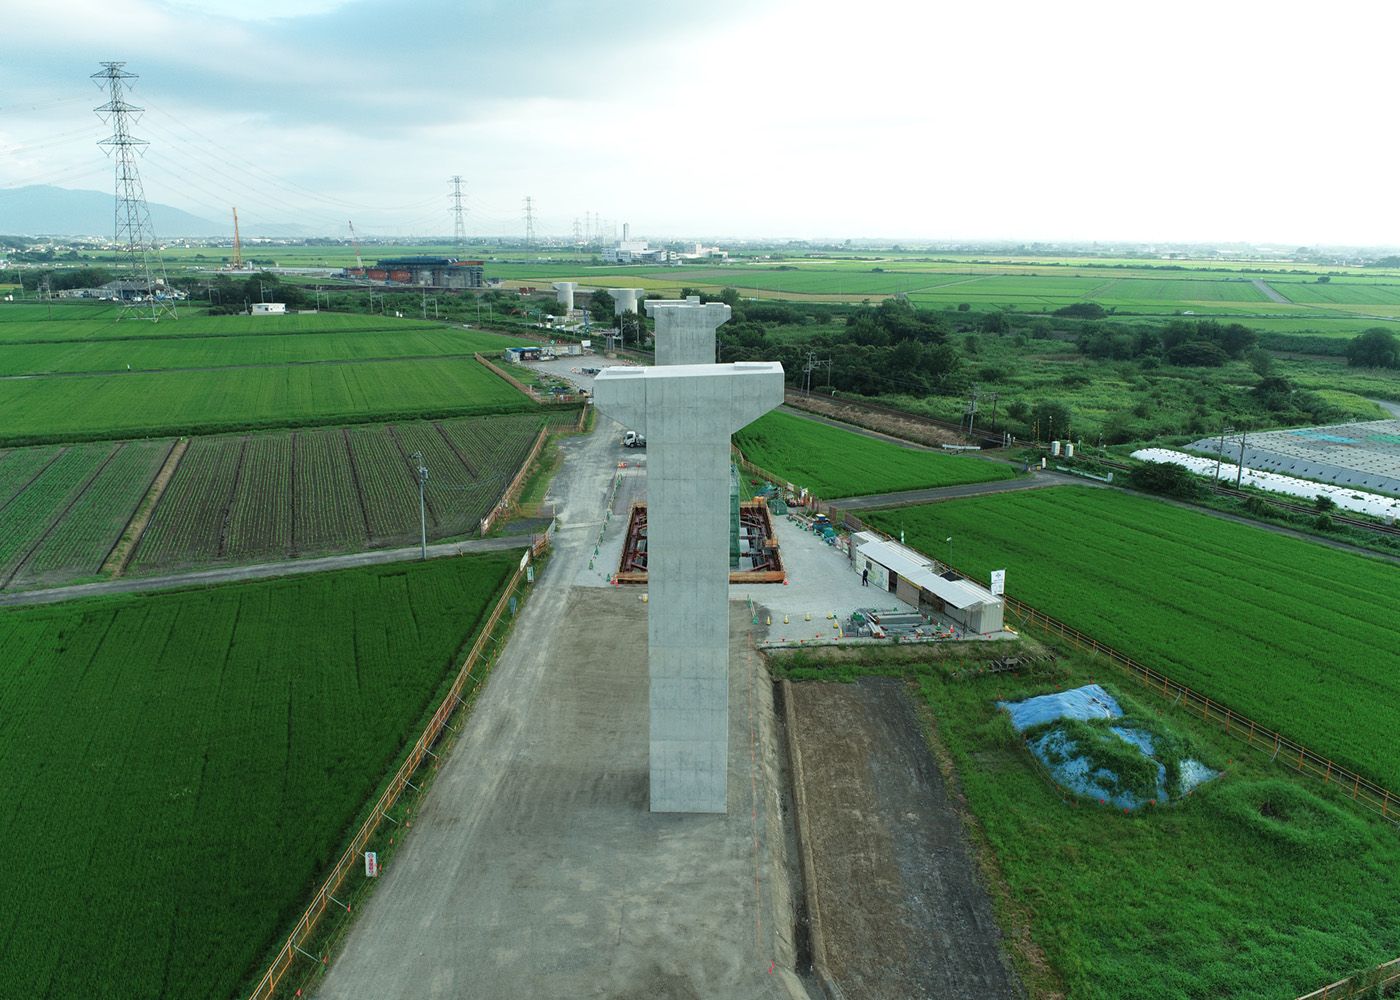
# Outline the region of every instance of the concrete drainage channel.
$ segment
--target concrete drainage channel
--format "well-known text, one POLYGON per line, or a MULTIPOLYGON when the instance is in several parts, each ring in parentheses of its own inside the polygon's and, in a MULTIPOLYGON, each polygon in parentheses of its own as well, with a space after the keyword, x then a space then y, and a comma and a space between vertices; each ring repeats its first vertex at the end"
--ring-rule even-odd
POLYGON ((805 778, 801 756, 794 737, 796 726, 789 680, 773 681, 774 710, 783 732, 788 770, 788 800, 791 804, 790 840, 789 847, 795 858, 802 891, 794 900, 794 929, 797 973, 829 1000, 844 1000, 844 994, 830 975, 824 936, 815 888, 812 844, 806 828, 805 778))

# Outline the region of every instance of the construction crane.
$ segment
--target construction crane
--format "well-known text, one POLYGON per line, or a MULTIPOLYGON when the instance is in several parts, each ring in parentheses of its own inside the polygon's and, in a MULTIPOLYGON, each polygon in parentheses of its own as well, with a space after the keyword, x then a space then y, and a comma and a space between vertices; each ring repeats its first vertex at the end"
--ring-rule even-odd
POLYGON ((231 270, 241 270, 243 267, 243 260, 241 254, 241 242, 237 210, 235 205, 232 210, 234 232, 233 253, 231 265, 231 270))
POLYGON ((350 239, 356 255, 357 267, 363 269, 363 264, 361 248, 354 229, 352 220, 348 220, 350 239))

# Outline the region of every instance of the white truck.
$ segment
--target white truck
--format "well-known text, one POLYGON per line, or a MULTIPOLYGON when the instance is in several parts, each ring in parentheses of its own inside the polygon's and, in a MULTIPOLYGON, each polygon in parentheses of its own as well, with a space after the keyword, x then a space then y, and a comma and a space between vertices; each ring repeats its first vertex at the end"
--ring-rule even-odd
POLYGON ((646 441, 643 435, 635 431, 628 430, 624 435, 622 442, 623 447, 632 448, 646 448, 646 441))

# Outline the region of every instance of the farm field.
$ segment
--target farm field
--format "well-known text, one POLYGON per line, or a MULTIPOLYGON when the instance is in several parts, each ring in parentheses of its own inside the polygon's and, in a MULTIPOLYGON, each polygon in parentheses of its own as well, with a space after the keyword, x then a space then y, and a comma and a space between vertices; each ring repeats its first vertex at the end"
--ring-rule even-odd
POLYGON ((735 434, 735 441, 750 462, 822 498, 827 499, 1015 478, 1011 465, 966 457, 912 449, 783 412, 772 412, 735 434))
POLYGON ((149 337, 145 339, 35 343, 8 342, 0 356, 0 376, 59 373, 136 371, 294 364, 439 356, 460 357, 479 352, 496 356, 505 346, 520 343, 515 337, 440 327, 386 331, 219 334, 212 336, 149 337))
POLYGON ((230 997, 292 919, 365 803, 396 762, 449 682, 460 655, 520 557, 502 553, 205 588, 1 611, 0 763, 10 777, 0 820, 0 861, 9 870, 8 905, 0 909, 0 995, 11 997, 230 997))
MULTIPOLYGON (((133 554, 130 573, 157 573, 221 563, 247 562, 414 544, 420 538, 415 453, 420 451, 430 472, 426 496, 429 540, 473 533, 519 469, 545 420, 538 413, 208 437, 192 439, 133 554)), ((577 418, 576 410, 557 417, 577 418)))
POLYGON ((1400 789, 1400 742, 1380 736, 1394 729, 1394 706, 1400 702, 1400 622, 1393 613, 1397 576, 1393 565, 1116 491, 1061 487, 872 513, 866 519, 889 534, 905 531, 909 544, 927 553, 946 551, 945 537, 954 537, 954 565, 984 581, 992 568, 1008 569, 1008 593, 1387 787, 1400 789))
POLYGON ((169 439, 20 449, 0 455, 0 522, 6 527, 0 533, 0 587, 34 586, 96 574, 130 518, 173 443, 169 439))
POLYGON ((214 432, 224 429, 350 422, 403 415, 495 413, 537 409, 526 398, 474 360, 469 359, 381 361, 204 371, 131 372, 99 377, 67 376, 0 381, 0 443, 37 443, 45 441, 214 432))
POLYGON ((1238 743, 1129 683, 1118 684, 1091 661, 1070 654, 1059 661, 1063 675, 1043 678, 1011 674, 951 681, 935 666, 873 665, 869 672, 910 676, 930 711, 978 827, 974 837, 996 859, 997 879, 1008 890, 997 905, 1009 950, 1017 954, 1017 941, 1032 944, 1041 954, 1017 962, 1030 995, 1151 1000, 1197 997, 1268 1000, 1305 994, 1360 968, 1394 958, 1400 934, 1400 840, 1381 818, 1355 809, 1334 791, 1251 754, 1241 758, 1238 743), (1105 684, 1126 710, 1157 720, 1189 741, 1207 763, 1227 771, 1178 804, 1126 814, 1084 800, 1070 806, 1037 768, 995 704, 1078 686, 1094 680, 1105 684))
POLYGON ((516 284, 573 278, 587 287, 634 286, 669 297, 690 286, 711 294, 732 286, 744 297, 849 302, 903 295, 925 308, 955 309, 963 303, 981 311, 1006 309, 1022 313, 1044 313, 1078 301, 1095 301, 1115 311, 1118 319, 1161 319, 1177 315, 1229 316, 1277 333, 1303 332, 1325 336, 1351 336, 1368 326, 1400 320, 1400 283, 1391 271, 1376 270, 1332 277, 1332 270, 1304 265, 1185 261, 1168 265, 1139 260, 1088 260, 980 257, 946 254, 926 256, 875 253, 854 258, 822 257, 660 267, 625 267, 553 262, 514 262, 491 265, 492 273, 516 284), (1275 303, 1253 281, 1265 280, 1289 301, 1275 303), (1316 282, 1324 274, 1332 279, 1327 283, 1316 282))
POLYGON ((0 303, 0 342, 107 339, 174 339, 186 336, 259 335, 312 332, 403 331, 418 329, 442 329, 442 325, 416 319, 329 312, 288 314, 281 316, 209 316, 198 306, 180 305, 180 318, 159 324, 136 320, 118 321, 118 308, 112 304, 77 301, 59 303, 0 303))

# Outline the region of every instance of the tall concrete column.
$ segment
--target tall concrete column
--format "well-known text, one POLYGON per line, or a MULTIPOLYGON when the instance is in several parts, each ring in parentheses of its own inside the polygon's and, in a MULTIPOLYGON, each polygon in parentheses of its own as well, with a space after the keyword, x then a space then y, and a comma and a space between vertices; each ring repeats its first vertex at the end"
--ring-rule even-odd
POLYGON ((614 301, 614 315, 619 317, 626 313, 638 313, 638 298, 644 294, 645 290, 636 288, 614 288, 608 290, 614 301))
POLYGON ((691 296, 684 300, 646 300, 646 313, 655 320, 655 345, 657 366, 688 364, 710 364, 716 361, 716 329, 731 317, 731 307, 721 302, 700 303, 699 296, 691 296))
POLYGON ((555 282, 552 286, 556 291, 556 298, 558 303, 562 305, 568 310, 574 309, 574 293, 577 287, 577 283, 573 282, 555 282))
POLYGON ((594 381, 594 403, 600 412, 647 436, 650 729, 650 811, 723 813, 727 811, 728 675, 729 478, 731 434, 782 403, 785 377, 780 363, 748 363, 605 368, 594 381))

